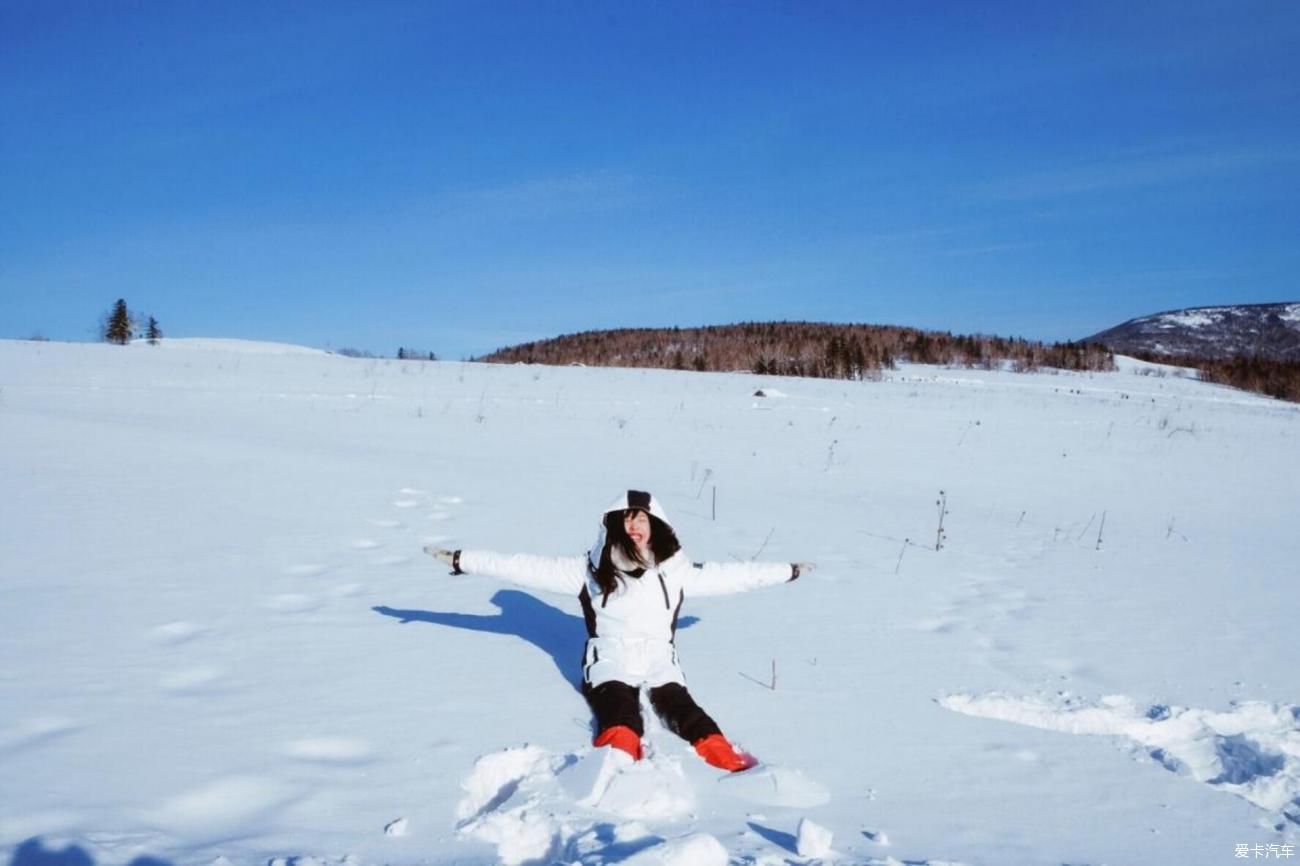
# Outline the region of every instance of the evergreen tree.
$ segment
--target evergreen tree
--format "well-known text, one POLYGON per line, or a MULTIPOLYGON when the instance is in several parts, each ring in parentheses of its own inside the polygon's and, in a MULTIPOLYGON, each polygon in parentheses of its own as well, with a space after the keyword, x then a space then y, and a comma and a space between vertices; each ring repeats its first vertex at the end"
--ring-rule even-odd
POLYGON ((150 345, 157 345, 159 341, 163 336, 158 323, 155 317, 149 316, 146 335, 147 340, 150 345))
POLYGON ((120 345, 126 345, 132 339, 132 323, 125 299, 118 299, 115 304, 109 316, 103 332, 103 338, 108 342, 120 345))

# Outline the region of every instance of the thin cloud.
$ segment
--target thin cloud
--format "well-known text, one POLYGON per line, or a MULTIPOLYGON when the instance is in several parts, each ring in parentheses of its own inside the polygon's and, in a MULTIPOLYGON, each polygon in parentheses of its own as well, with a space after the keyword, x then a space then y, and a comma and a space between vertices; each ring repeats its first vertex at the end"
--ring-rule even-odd
POLYGON ((998 255, 1004 253, 1018 252, 1038 246, 1037 244, 1028 242, 1004 242, 943 250, 938 254, 949 257, 976 257, 998 255))
POLYGON ((458 219, 494 220, 532 220, 603 213, 642 206, 662 199, 664 193, 646 180, 629 174, 598 171, 560 176, 528 179, 505 185, 467 190, 449 194, 439 203, 442 214, 458 219))
POLYGON ((1270 149, 1242 149, 1213 152, 1173 153, 1123 157, 1063 168, 1030 173, 982 185, 981 191, 992 198, 1019 201, 1086 194, 1183 183, 1253 170, 1296 160, 1298 154, 1270 149))

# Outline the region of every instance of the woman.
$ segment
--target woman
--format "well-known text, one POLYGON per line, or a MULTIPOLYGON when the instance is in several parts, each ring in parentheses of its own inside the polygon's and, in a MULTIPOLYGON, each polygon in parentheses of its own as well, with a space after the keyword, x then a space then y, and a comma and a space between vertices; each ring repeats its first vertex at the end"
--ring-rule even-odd
POLYGON ((704 761, 733 772, 754 766, 754 757, 736 750, 687 690, 674 643, 679 612, 686 595, 720 595, 791 581, 813 568, 807 563, 691 563, 659 503, 647 492, 630 490, 606 509, 595 543, 586 557, 547 557, 425 547, 425 551, 451 566, 453 572, 489 575, 534 588, 579 596, 588 633, 583 666, 583 692, 596 719, 595 747, 609 746, 641 760, 643 728, 638 691, 647 687, 652 707, 668 729, 691 743, 704 761))

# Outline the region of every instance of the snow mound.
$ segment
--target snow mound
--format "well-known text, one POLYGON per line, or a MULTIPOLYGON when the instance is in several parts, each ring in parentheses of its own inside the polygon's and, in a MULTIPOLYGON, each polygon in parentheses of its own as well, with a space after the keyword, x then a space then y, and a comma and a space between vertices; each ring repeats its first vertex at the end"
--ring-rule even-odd
POLYGON ((1124 696, 1108 696, 1092 703, 1063 693, 1054 700, 1011 697, 994 693, 981 696, 953 694, 938 701, 943 707, 966 715, 1014 722, 1037 728, 1071 734, 1123 736, 1144 748, 1167 769, 1238 796, 1271 813, 1280 813, 1300 825, 1300 707, 1256 702, 1237 703, 1227 712, 1161 705, 1145 707, 1124 696))
POLYGON ((833 838, 832 831, 804 817, 800 822, 797 829, 796 851, 802 857, 813 859, 824 859, 829 857, 832 852, 831 846, 833 838))
POLYGON ((627 866, 725 866, 728 862, 728 853, 719 840, 711 835, 700 833, 666 841, 636 854, 624 861, 627 866))
POLYGON ((547 754, 538 747, 522 746, 483 756, 476 761, 473 771, 461 784, 467 795, 457 805, 456 816, 461 824, 471 823, 475 819, 498 808, 515 794, 522 783, 551 774, 547 754))
MULTIPOLYGON (((685 815, 695 803, 689 785, 676 762, 667 758, 633 763, 628 755, 608 748, 556 757, 534 746, 523 746, 481 757, 461 786, 467 794, 456 807, 459 833, 495 845, 498 859, 507 866, 559 856, 561 852, 587 848, 598 825, 608 825, 610 815, 620 819, 668 819, 685 815)), ((645 861, 649 863, 686 863, 669 850, 666 855, 674 859, 645 861)), ((641 836, 644 832, 630 832, 622 835, 641 836)))
POLYGON ((823 805, 830 800, 830 793, 824 786, 808 777, 801 771, 774 765, 765 765, 741 773, 722 776, 718 783, 734 796, 753 803, 777 807, 798 808, 810 808, 823 805))
POLYGON ((641 819, 669 819, 689 813, 695 802, 693 791, 681 768, 680 761, 671 757, 654 757, 635 763, 628 754, 616 749, 603 748, 593 750, 578 758, 557 776, 561 788, 578 804, 626 818, 641 819))
POLYGON ((291 344, 224 338, 163 338, 153 345, 144 340, 133 341, 131 346, 142 346, 152 349, 191 350, 262 355, 296 355, 327 356, 333 353, 318 349, 291 344))
MULTIPOLYGON (((465 794, 455 810, 460 835, 494 845, 497 858, 508 866, 529 862, 603 862, 604 849, 618 850, 619 862, 649 866, 724 866, 730 857, 720 840, 703 832, 665 840, 651 833, 644 822, 678 822, 694 814, 697 804, 696 787, 718 778, 717 797, 781 807, 821 804, 830 799, 825 789, 799 772, 773 766, 716 778, 713 768, 692 765, 688 774, 681 756, 653 752, 638 763, 619 750, 604 748, 554 756, 535 746, 523 746, 481 756, 461 785, 465 794)), ((810 822, 803 832, 808 850, 829 851, 830 832, 810 822)))

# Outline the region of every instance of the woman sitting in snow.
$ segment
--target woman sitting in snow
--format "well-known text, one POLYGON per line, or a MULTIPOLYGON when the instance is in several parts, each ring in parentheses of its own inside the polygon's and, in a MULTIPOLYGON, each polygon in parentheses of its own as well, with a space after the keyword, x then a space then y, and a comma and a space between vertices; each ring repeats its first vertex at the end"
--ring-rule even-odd
POLYGON ((687 691, 674 644, 679 612, 686 595, 721 595, 791 581, 813 568, 807 563, 692 563, 684 552, 660 504, 647 492, 629 491, 606 509, 595 544, 586 556, 548 557, 426 547, 424 551, 451 566, 453 574, 469 573, 493 576, 533 588, 579 596, 588 632, 583 669, 583 692, 596 719, 595 746, 619 749, 638 761, 642 756, 641 738, 644 732, 639 700, 640 687, 648 687, 651 705, 667 728, 692 744, 699 755, 711 765, 733 772, 754 766, 755 758, 734 748, 717 725, 687 691))

